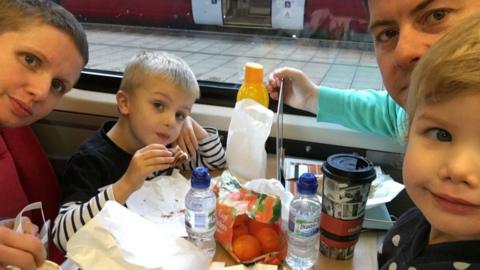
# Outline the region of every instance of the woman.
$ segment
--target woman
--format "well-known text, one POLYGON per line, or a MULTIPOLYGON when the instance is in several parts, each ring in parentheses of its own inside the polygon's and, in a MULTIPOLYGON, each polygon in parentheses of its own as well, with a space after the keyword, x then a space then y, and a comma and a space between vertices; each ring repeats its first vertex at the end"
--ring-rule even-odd
MULTIPOLYGON (((85 32, 76 19, 67 11, 60 6, 50 1, 40 0, 0 0, 0 56, 0 124, 0 129, 28 125, 50 113, 60 98, 71 89, 79 77, 80 71, 88 61, 88 47, 85 32)), ((0 269, 4 269, 8 264, 23 269, 36 269, 42 265, 46 256, 46 252, 40 240, 35 237, 38 228, 27 219, 23 219, 23 223, 26 233, 18 233, 12 230, 13 222, 9 220, 0 221, 0 269)))

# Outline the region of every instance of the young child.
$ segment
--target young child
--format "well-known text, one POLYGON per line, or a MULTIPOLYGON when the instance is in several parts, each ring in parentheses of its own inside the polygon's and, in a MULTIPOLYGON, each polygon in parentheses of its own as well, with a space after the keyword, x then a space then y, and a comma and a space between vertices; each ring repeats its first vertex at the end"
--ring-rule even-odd
POLYGON ((65 252, 68 239, 100 211, 106 201, 111 200, 124 204, 132 193, 141 187, 144 181, 159 175, 171 174, 174 158, 170 146, 176 143, 185 124, 192 128, 200 148, 187 164, 183 164, 178 168, 187 169, 203 166, 213 170, 226 166, 225 154, 216 129, 202 127, 189 115, 195 101, 199 96, 199 87, 193 73, 185 62, 179 58, 166 53, 140 53, 127 64, 121 84, 116 96, 119 113, 118 121, 105 123, 99 131, 83 143, 67 164, 62 181, 64 196, 63 204, 55 221, 53 232, 54 240, 58 247, 65 252))
POLYGON ((435 45, 419 62, 413 73, 410 86, 407 107, 409 118, 407 147, 403 167, 404 182, 408 193, 417 207, 407 211, 387 234, 379 251, 378 260, 380 269, 480 269, 480 99, 480 16, 475 16, 463 21, 435 45))
MULTIPOLYGON (((71 89, 79 77, 81 69, 88 61, 88 46, 85 33, 81 25, 68 11, 51 1, 39 0, 0 0, 0 132, 5 128, 12 128, 28 125, 50 113, 63 95, 71 89)), ((25 233, 19 233, 13 230, 14 223, 12 219, 0 220, 0 269, 11 266, 22 269, 37 269, 42 265, 46 257, 46 251, 41 242, 35 235, 39 228, 25 217, 22 223, 25 233)), ((5 158, 2 153, 0 159, 0 178, 2 193, 0 197, 0 219, 5 217, 12 218, 18 212, 12 213, 13 209, 5 206, 18 198, 10 195, 12 186, 4 183, 12 183, 20 179, 14 172, 4 171, 3 163, 6 162, 8 169, 9 157, 5 158)), ((15 163, 22 161, 14 159, 15 163)), ((44 180, 39 178, 39 182, 44 180)))

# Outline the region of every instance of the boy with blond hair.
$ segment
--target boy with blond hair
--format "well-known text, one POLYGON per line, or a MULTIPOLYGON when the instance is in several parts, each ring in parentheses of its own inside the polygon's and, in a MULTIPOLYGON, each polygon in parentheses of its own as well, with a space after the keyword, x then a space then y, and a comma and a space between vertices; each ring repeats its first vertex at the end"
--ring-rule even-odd
POLYGON ((64 200, 54 226, 54 241, 60 249, 66 251, 66 244, 72 235, 97 214, 103 207, 106 201, 111 200, 124 204, 132 193, 139 189, 145 181, 156 176, 171 174, 175 159, 174 152, 171 147, 178 142, 183 127, 187 125, 194 133, 194 139, 198 141, 198 149, 188 162, 177 166, 181 169, 191 169, 201 165, 212 170, 226 167, 225 154, 217 130, 213 128, 204 128, 189 116, 194 102, 200 95, 198 83, 192 71, 183 60, 171 54, 156 52, 145 52, 136 56, 127 64, 121 84, 116 96, 119 113, 118 121, 105 123, 99 131, 84 142, 68 162, 63 178, 62 185, 64 200))

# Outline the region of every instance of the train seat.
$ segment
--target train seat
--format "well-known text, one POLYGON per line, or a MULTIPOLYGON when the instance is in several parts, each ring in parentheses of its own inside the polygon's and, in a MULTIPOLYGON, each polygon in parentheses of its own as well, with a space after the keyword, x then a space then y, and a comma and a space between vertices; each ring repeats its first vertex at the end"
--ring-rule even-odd
MULTIPOLYGON (((58 212, 61 195, 58 179, 50 163, 44 150, 33 131, 29 126, 17 128, 0 129, 0 217, 14 217, 25 206, 29 203, 38 201, 42 202, 45 218, 51 220, 52 224, 58 212)), ((50 241, 49 248, 50 259, 60 263, 64 260, 63 254, 57 250, 52 241, 50 241)), ((43 222, 41 215, 38 212, 30 216, 34 223, 41 227, 43 222)))

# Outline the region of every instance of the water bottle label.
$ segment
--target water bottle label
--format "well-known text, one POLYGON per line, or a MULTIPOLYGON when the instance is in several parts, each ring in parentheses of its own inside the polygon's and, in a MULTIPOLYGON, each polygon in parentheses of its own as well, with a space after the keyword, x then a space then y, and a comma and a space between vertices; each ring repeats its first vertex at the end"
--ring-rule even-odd
POLYGON ((289 231, 299 237, 302 237, 307 238, 315 235, 319 233, 319 218, 307 219, 309 218, 297 218, 291 215, 290 214, 288 228, 289 226, 289 231))
POLYGON ((215 211, 207 212, 197 212, 189 210, 186 210, 185 221, 187 227, 193 230, 198 231, 208 231, 214 228, 216 223, 215 211))

